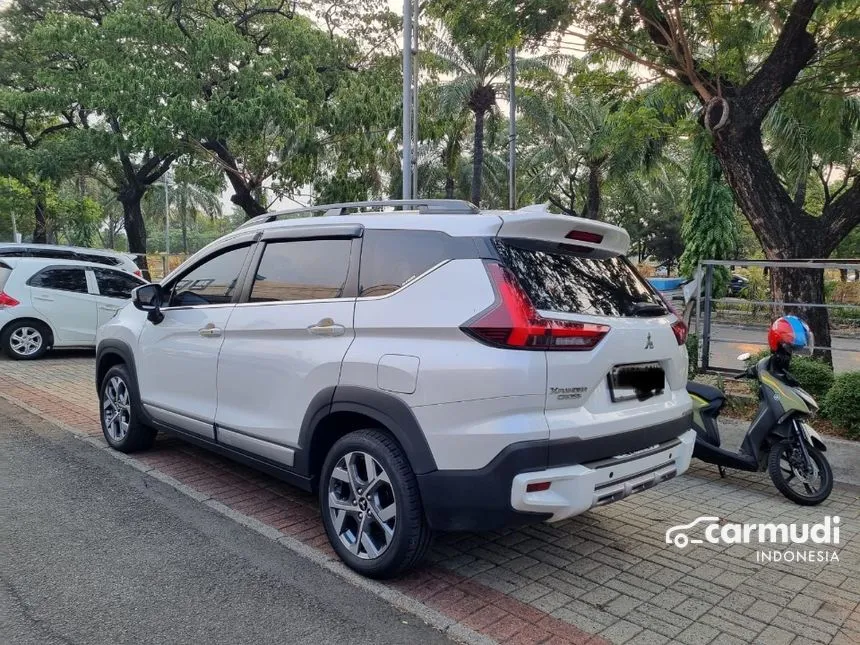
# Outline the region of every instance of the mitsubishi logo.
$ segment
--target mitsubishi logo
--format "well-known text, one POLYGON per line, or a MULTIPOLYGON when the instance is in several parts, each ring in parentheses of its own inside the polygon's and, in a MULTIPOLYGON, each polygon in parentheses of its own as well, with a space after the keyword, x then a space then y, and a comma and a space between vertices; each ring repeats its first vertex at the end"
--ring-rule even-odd
POLYGON ((650 331, 647 335, 646 343, 644 349, 653 349, 654 347, 652 340, 652 337, 650 331))

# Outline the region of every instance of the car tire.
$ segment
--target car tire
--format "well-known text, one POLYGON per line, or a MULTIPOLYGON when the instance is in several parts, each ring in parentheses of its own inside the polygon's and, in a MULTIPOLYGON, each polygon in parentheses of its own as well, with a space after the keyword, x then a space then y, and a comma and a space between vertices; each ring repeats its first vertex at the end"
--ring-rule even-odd
POLYGON ((129 453, 150 448, 154 442, 157 431, 144 423, 138 396, 134 382, 131 378, 128 369, 123 363, 110 368, 105 375, 99 388, 99 399, 100 421, 105 439, 112 448, 124 453, 129 453))
POLYGON ((391 435, 378 429, 366 429, 350 433, 336 442, 326 457, 321 476, 319 495, 323 523, 332 547, 348 567, 365 576, 378 579, 394 577, 418 564, 425 554, 433 536, 425 517, 416 477, 403 450, 391 435))
POLYGON ((22 320, 12 322, 3 331, 0 341, 0 345, 7 356, 13 360, 35 360, 41 358, 49 348, 51 341, 51 333, 49 328, 43 323, 33 320, 22 320))

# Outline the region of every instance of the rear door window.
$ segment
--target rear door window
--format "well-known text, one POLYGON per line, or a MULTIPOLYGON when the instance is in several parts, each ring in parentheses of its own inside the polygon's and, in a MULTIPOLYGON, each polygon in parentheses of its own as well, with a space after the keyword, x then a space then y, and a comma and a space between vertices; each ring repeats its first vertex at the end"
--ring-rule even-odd
POLYGON ((28 284, 33 287, 80 293, 88 293, 87 283, 84 269, 80 268, 61 267, 43 269, 29 280, 28 284))
POLYGON ((130 299, 132 290, 145 283, 135 279, 129 275, 116 271, 106 269, 94 268, 93 270, 98 286, 100 295, 111 298, 126 299, 130 299))
POLYGON ((566 313, 616 317, 650 315, 660 315, 668 313, 660 297, 623 256, 602 257, 564 248, 560 245, 539 243, 523 240, 496 240, 496 246, 503 261, 515 275, 537 309, 566 313))
POLYGON ((348 239, 317 239, 310 240, 268 243, 266 247, 252 287, 250 302, 281 302, 340 298, 344 296, 348 275, 352 242, 348 239))

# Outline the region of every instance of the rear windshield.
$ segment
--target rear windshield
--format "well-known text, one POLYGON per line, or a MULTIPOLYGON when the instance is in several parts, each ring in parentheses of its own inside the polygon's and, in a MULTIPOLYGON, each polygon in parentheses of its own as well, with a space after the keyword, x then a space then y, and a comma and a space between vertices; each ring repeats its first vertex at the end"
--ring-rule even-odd
POLYGON ((555 244, 544 244, 523 240, 497 240, 496 245, 502 259, 516 276, 537 309, 548 311, 615 317, 668 314, 662 299, 639 274, 624 256, 597 257, 592 250, 577 251, 555 244))

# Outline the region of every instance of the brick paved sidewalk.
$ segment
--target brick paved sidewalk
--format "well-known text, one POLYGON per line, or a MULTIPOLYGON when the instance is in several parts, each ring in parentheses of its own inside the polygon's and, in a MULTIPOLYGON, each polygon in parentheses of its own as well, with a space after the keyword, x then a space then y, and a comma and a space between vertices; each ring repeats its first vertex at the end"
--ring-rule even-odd
MULTIPOLYGON (((561 523, 478 534, 450 534, 437 537, 425 567, 387 586, 441 614, 451 624, 496 641, 508 643, 742 643, 860 643, 860 500, 857 489, 837 486, 828 502, 817 508, 798 507, 780 496, 763 474, 733 473, 722 481, 712 468, 696 465, 688 474, 628 499, 561 523), (820 522, 825 514, 842 517, 838 563, 757 563, 755 550, 745 546, 692 545, 680 551, 663 543, 667 527, 714 514, 730 522, 820 522)), ((320 558, 335 559, 319 519, 315 498, 267 476, 172 438, 160 437, 154 449, 133 457, 141 468, 166 475, 197 492, 195 496, 216 501, 308 546, 320 558)), ((76 432, 100 437, 91 353, 67 352, 42 361, 17 363, 0 358, 0 395, 76 432)))

